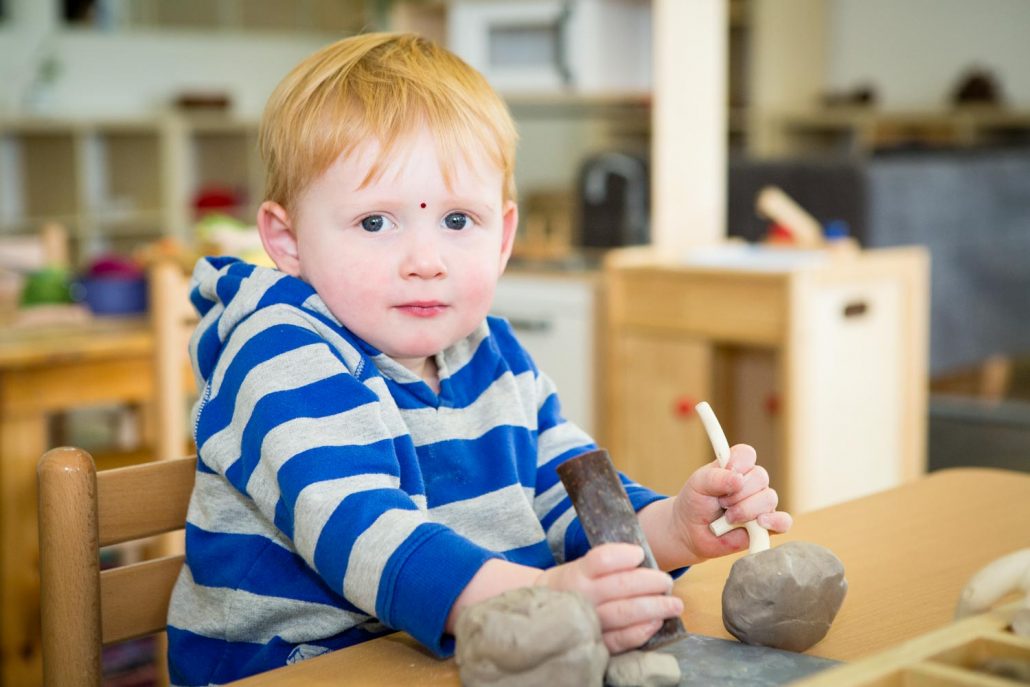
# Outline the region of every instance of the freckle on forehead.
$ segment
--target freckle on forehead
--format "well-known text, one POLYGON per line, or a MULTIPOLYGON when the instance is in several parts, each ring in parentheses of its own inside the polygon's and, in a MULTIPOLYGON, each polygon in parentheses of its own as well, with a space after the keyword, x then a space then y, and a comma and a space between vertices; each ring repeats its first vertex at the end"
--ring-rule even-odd
POLYGON ((420 205, 421 208, 426 208, 426 204, 425 202, 421 202, 420 205))

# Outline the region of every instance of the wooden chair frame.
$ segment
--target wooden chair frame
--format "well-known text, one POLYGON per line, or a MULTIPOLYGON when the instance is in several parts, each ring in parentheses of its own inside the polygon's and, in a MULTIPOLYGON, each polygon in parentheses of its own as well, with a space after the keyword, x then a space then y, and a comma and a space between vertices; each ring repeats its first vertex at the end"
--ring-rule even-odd
POLYGON ((43 455, 38 464, 41 597, 44 683, 49 687, 101 685, 101 650, 104 645, 165 631, 169 598, 183 561, 183 555, 167 556, 100 571, 99 548, 183 529, 195 477, 196 458, 180 458, 97 472, 90 453, 76 448, 55 448, 43 455))
POLYGON ((150 316, 154 333, 155 359, 155 407, 156 423, 155 456, 160 460, 178 458, 185 454, 187 419, 186 398, 197 393, 187 353, 189 338, 199 319, 189 299, 189 276, 181 264, 169 257, 156 261, 149 269, 150 316))

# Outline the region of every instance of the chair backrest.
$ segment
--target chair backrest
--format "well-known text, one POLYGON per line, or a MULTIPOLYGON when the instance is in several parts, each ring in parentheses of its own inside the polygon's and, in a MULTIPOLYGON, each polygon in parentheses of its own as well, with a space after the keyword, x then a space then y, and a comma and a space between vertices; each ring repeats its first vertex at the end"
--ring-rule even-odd
POLYGON ((151 324, 154 333, 156 408, 155 456, 161 460, 183 456, 188 434, 187 411, 187 396, 196 391, 187 353, 189 338, 198 321, 198 316, 189 299, 189 277, 181 264, 172 258, 158 259, 148 270, 151 324))
POLYGON ((44 681, 48 687, 101 685, 101 650, 104 645, 164 631, 170 595, 183 561, 183 555, 167 556, 100 571, 99 548, 183 529, 195 476, 196 458, 177 458, 98 472, 89 453, 77 448, 55 448, 43 455, 38 464, 41 597, 44 681))

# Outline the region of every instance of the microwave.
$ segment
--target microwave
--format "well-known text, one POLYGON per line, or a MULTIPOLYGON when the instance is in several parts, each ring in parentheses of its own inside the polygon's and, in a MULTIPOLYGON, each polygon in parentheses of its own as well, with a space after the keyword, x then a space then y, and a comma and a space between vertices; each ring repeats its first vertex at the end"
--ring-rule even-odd
POLYGON ((569 91, 578 93, 645 92, 651 88, 651 0, 450 0, 448 12, 448 47, 485 76, 494 88, 505 93, 520 92, 544 93, 569 91))

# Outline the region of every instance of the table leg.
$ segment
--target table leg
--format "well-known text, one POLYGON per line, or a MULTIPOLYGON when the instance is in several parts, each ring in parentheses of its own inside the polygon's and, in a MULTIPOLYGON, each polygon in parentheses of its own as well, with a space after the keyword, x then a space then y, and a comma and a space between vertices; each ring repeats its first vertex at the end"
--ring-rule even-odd
POLYGON ((36 463, 47 447, 46 413, 21 411, 12 414, 0 413, 0 610, 0 685, 7 687, 32 687, 42 683, 40 643, 38 538, 36 492, 36 463))

